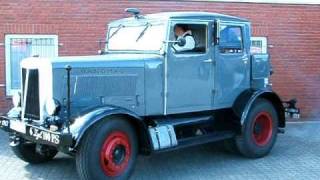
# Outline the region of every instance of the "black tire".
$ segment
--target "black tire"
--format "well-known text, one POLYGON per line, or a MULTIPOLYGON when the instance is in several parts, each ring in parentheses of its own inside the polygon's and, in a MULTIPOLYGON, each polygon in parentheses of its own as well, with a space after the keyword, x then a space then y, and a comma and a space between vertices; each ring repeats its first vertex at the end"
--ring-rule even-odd
POLYGON ((227 139, 223 141, 223 147, 226 152, 233 154, 239 154, 239 150, 238 149, 234 138, 230 138, 232 139, 227 139))
POLYGON ((274 107, 268 100, 264 99, 257 99, 252 106, 252 108, 250 109, 244 124, 242 128, 242 133, 240 136, 236 136, 235 139, 236 151, 239 151, 243 156, 251 158, 260 158, 265 156, 269 154, 275 142, 277 137, 278 123, 278 118, 277 113, 274 107))
POLYGON ((81 141, 79 148, 76 155, 76 164, 78 173, 81 180, 87 180, 126 179, 130 177, 134 168, 138 151, 138 143, 135 130, 129 122, 124 119, 113 117, 111 117, 96 124, 88 130, 81 141))
POLYGON ((37 164, 47 162, 51 160, 55 157, 58 152, 56 149, 49 147, 47 147, 46 151, 42 153, 37 152, 36 149, 36 144, 32 143, 25 142, 21 142, 21 143, 15 146, 11 146, 11 148, 15 155, 22 160, 31 164, 37 164))

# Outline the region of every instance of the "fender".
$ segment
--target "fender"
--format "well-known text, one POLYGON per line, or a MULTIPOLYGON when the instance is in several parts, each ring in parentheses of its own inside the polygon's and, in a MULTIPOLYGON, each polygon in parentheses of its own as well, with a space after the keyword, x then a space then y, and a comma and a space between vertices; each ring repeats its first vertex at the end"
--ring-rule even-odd
POLYGON ((254 102, 257 98, 264 98, 270 101, 274 106, 276 111, 277 111, 279 122, 279 127, 284 128, 285 126, 285 116, 284 107, 280 98, 277 94, 270 89, 256 90, 252 89, 248 89, 241 93, 236 100, 232 108, 236 115, 240 119, 241 125, 243 125, 250 110, 254 102))
POLYGON ((77 147, 81 139, 86 131, 94 124, 98 122, 108 116, 115 115, 126 115, 130 117, 139 123, 139 125, 143 126, 144 128, 143 118, 132 112, 126 109, 120 107, 112 106, 102 106, 104 107, 99 107, 75 119, 73 124, 71 125, 70 126, 70 130, 72 134, 73 139, 75 142, 73 148, 77 147))

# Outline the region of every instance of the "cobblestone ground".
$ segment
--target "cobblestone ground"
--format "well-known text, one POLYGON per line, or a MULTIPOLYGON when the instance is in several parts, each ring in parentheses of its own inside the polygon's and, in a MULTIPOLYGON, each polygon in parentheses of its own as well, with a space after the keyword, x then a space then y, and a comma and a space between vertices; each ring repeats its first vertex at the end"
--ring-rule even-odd
MULTIPOLYGON (((139 157, 135 171, 131 179, 143 179, 147 180, 160 179, 181 179, 185 180, 204 179, 206 180, 211 179, 236 179, 251 179, 255 180, 260 179, 279 179, 283 180, 288 179, 320 179, 320 123, 314 122, 310 123, 289 123, 285 134, 279 134, 277 143, 269 156, 261 159, 247 159, 239 156, 226 153, 220 148, 217 148, 217 144, 212 144, 159 154, 148 157, 139 157)), ((14 156, 9 147, 7 141, 8 137, 2 132, 0 132, 0 180, 8 180, 12 179, 17 180, 23 179, 42 180, 52 179, 57 180, 78 179, 75 167, 75 163, 74 159, 66 155, 60 154, 52 161, 48 163, 40 165, 28 165, 14 156)))

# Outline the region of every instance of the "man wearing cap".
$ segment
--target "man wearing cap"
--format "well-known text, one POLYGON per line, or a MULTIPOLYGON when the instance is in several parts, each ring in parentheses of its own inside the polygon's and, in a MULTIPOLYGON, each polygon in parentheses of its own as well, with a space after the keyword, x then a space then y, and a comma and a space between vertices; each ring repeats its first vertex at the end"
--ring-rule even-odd
POLYGON ((178 52, 189 51, 194 49, 195 47, 195 41, 191 31, 190 29, 189 31, 186 25, 176 25, 174 29, 177 40, 180 38, 184 38, 186 42, 183 46, 179 46, 177 43, 173 45, 173 48, 178 52))

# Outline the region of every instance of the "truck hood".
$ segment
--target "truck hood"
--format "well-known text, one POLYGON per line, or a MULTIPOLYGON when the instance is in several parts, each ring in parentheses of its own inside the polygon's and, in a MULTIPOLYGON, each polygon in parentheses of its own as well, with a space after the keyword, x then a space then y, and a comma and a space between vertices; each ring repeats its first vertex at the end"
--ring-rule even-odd
POLYGON ((66 65, 71 65, 73 69, 74 68, 89 67, 144 67, 144 64, 145 60, 157 60, 161 58, 161 56, 156 54, 105 54, 107 55, 85 56, 65 56, 53 58, 51 58, 52 67, 55 69, 56 68, 65 68, 66 65))
MULTIPOLYGON (((40 119, 44 120, 47 115, 45 109, 46 100, 54 98, 62 103, 66 97, 66 72, 64 68, 69 64, 72 68, 72 72, 70 86, 72 94, 71 95, 74 102, 72 111, 74 116, 78 115, 90 108, 108 104, 120 106, 142 113, 144 111, 143 106, 136 107, 138 103, 144 101, 144 67, 155 62, 159 62, 162 56, 154 54, 105 54, 107 55, 87 56, 71 56, 48 58, 31 57, 23 60, 20 67, 32 70, 37 70, 38 74, 39 91, 34 92, 38 92, 40 112, 40 119), (141 99, 136 98, 137 94, 141 99)), ((36 78, 34 76, 32 80, 36 78)))

